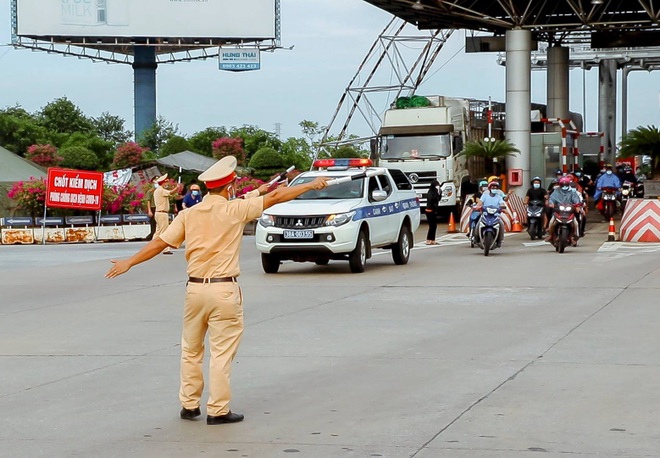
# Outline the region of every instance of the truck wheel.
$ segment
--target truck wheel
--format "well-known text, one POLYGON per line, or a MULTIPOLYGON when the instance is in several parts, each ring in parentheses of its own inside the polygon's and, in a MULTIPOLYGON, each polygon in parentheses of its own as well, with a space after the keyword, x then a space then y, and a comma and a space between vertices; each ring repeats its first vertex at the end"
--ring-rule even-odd
POLYGON ((412 236, 409 229, 407 225, 403 225, 400 230, 398 239, 396 243, 392 249, 392 256, 393 260, 396 265, 404 265, 408 263, 410 257, 410 253, 412 244, 412 236))
POLYGON ((356 248, 350 253, 349 258, 349 264, 351 272, 356 273, 360 273, 364 272, 365 268, 366 261, 367 255, 367 237, 362 229, 359 233, 356 248))
POLYGON ((321 258, 319 260, 318 258, 315 262, 316 265, 323 266, 328 265, 329 261, 329 259, 321 258))
POLYGON ((262 267, 265 273, 277 273, 279 269, 280 265, 280 260, 277 256, 270 254, 266 253, 262 253, 261 256, 262 263, 262 267))

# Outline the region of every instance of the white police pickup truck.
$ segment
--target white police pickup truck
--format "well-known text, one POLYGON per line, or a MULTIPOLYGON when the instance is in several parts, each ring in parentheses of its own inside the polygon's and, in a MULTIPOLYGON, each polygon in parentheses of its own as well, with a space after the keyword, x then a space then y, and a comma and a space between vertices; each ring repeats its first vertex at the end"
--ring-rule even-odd
POLYGON ((371 257, 373 248, 390 249, 395 264, 403 265, 408 262, 414 242, 413 234, 420 224, 420 208, 416 193, 404 173, 398 170, 373 167, 370 159, 324 159, 315 161, 314 170, 300 174, 291 182, 290 186, 307 182, 320 175, 336 180, 323 189, 308 191, 292 201, 275 205, 264 212, 258 222, 256 230, 256 247, 261 254, 263 270, 267 273, 277 273, 283 260, 292 260, 298 262, 314 262, 319 265, 325 265, 331 260, 348 260, 351 271, 357 273, 364 271, 366 260, 371 257))

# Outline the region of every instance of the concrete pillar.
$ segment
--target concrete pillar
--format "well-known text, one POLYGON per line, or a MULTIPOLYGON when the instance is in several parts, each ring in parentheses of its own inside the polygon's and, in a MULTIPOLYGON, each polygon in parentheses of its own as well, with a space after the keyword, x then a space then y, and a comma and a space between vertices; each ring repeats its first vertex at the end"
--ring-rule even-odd
MULTIPOLYGON (((570 115, 569 110, 569 49, 561 46, 552 46, 547 49, 547 117, 551 119, 555 118, 559 118, 563 120, 569 119, 570 115)), ((556 130, 561 128, 555 124, 556 130)))
POLYGON ((143 46, 134 46, 134 62, 132 66, 134 71, 134 111, 135 137, 137 141, 140 134, 152 126, 156 120, 156 71, 157 67, 155 51, 155 47, 143 46))
POLYGON ((627 132, 627 121, 628 99, 628 75, 630 71, 632 71, 631 67, 625 66, 622 70, 622 97, 621 95, 622 110, 621 117, 622 115, 621 126, 621 136, 623 137, 627 132))
POLYGON ((616 111, 617 107, 616 100, 616 90, 617 64, 615 60, 604 60, 599 63, 599 83, 598 130, 604 132, 605 146, 605 162, 614 162, 616 143, 616 111))
POLYGON ((531 32, 527 30, 515 29, 506 32, 506 138, 522 152, 507 158, 507 168, 511 170, 516 169, 522 171, 522 186, 512 187, 519 196, 524 196, 531 178, 530 174, 531 122, 530 118, 531 110, 530 94, 531 90, 531 32))

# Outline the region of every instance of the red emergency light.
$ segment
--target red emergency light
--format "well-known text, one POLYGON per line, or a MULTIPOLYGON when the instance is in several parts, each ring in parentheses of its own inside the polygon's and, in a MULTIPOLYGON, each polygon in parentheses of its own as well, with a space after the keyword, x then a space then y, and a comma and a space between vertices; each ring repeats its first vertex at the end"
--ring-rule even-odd
POLYGON ((341 167, 368 167, 373 166, 372 160, 367 158, 340 158, 336 159, 319 159, 313 162, 313 167, 318 168, 341 167))

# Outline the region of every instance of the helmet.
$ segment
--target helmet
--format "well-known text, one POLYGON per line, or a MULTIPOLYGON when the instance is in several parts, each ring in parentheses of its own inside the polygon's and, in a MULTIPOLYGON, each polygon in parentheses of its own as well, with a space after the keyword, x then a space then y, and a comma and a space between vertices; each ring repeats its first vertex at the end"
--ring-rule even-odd
POLYGON ((559 185, 562 186, 570 186, 571 182, 572 182, 571 178, 567 176, 564 176, 559 179, 559 185))
POLYGON ((488 185, 488 189, 499 189, 499 185, 498 181, 494 180, 496 181, 491 181, 488 185))
POLYGON ((488 183, 492 183, 491 182, 499 180, 499 177, 492 175, 494 176, 491 176, 487 179, 488 183))
POLYGON ((613 167, 611 163, 607 163, 605 166, 606 169, 613 169, 613 167))
POLYGON ((563 171, 559 169, 557 169, 555 173, 555 175, 563 175, 563 171))
POLYGON ((480 180, 478 184, 478 186, 479 188, 484 187, 486 187, 488 184, 489 183, 485 180, 480 180))
POLYGON ((542 182, 542 179, 538 176, 536 176, 532 178, 531 182, 532 184, 537 181, 540 183, 542 182))
POLYGON ((624 167, 624 171, 627 172, 632 172, 632 167, 629 165, 625 165, 624 167))

